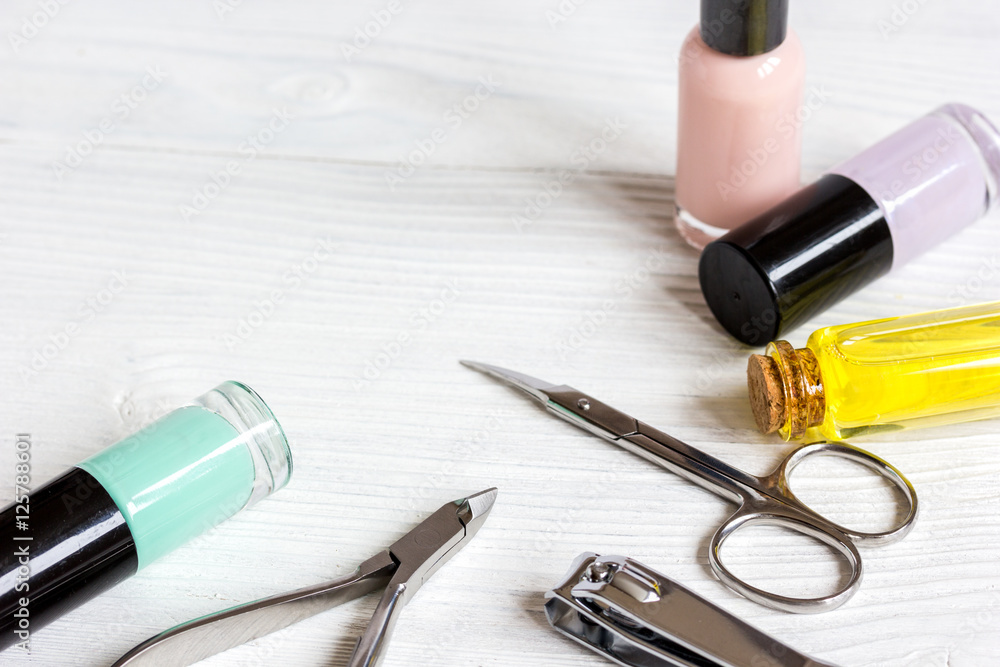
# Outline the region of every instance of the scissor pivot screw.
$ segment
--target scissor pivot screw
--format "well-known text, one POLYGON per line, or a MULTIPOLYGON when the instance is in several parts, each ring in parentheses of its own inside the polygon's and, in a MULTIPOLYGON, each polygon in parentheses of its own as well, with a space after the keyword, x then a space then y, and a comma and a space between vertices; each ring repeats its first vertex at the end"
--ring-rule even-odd
POLYGON ((582 398, 577 401, 577 406, 582 410, 586 411, 590 409, 590 403, 586 398, 582 398))

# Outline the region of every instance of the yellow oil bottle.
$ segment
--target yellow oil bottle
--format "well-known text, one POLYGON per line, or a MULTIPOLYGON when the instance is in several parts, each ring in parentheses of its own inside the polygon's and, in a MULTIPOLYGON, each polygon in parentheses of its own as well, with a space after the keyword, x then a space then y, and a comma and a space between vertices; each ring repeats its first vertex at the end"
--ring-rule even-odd
POLYGON ((754 415, 760 429, 766 433, 778 431, 785 440, 839 440, 871 432, 940 425, 1000 416, 1000 301, 887 319, 823 328, 812 333, 804 348, 796 349, 784 340, 770 343, 764 355, 752 355, 748 365, 748 383, 754 415))

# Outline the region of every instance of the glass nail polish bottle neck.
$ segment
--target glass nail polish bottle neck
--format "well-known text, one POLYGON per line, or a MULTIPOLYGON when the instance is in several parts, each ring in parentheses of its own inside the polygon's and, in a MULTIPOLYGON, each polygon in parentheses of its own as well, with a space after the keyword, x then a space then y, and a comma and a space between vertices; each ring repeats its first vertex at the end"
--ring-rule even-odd
POLYGON ((776 205, 800 187, 801 119, 805 67, 802 47, 796 34, 787 27, 788 0, 701 0, 701 23, 693 29, 682 45, 679 62, 679 88, 675 223, 682 236, 692 245, 699 248, 738 225, 776 205))
POLYGON ((1000 301, 881 320, 823 328, 811 334, 804 348, 796 349, 784 340, 770 343, 764 355, 752 355, 748 367, 748 386, 755 419, 762 432, 778 431, 785 440, 839 440, 864 434, 947 424, 1000 416, 1000 301))

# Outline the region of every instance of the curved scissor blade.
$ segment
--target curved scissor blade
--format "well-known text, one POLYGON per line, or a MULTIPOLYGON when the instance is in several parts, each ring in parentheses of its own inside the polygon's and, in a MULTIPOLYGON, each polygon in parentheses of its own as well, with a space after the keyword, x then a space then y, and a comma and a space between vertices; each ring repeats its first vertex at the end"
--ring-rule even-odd
POLYGON ((544 404, 549 402, 550 397, 548 391, 556 387, 555 385, 519 372, 483 363, 465 360, 460 360, 461 364, 500 380, 523 391, 544 404))
POLYGON ((524 392, 544 405, 547 411, 599 437, 614 441, 637 432, 638 424, 634 418, 578 390, 566 385, 555 385, 518 372, 478 362, 461 360, 460 363, 499 380, 524 392))

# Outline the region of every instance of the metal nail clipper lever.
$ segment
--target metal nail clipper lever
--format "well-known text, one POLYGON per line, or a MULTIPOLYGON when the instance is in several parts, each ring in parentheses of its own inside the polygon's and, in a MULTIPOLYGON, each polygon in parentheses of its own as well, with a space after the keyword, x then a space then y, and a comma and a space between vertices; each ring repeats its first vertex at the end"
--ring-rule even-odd
POLYGON ((124 655, 111 667, 182 667, 281 629, 345 602, 380 589, 385 591, 366 630, 358 641, 347 667, 376 667, 382 662, 390 635, 402 609, 432 575, 474 537, 493 507, 498 491, 492 488, 446 504, 391 546, 362 563, 354 573, 343 578, 241 605, 184 623, 147 640, 124 655))
POLYGON ((893 466, 873 454, 844 443, 820 443, 801 446, 790 453, 772 473, 759 477, 740 470, 569 386, 552 384, 521 373, 481 363, 463 361, 462 363, 516 388, 543 404, 547 411, 689 480, 737 504, 739 509, 713 534, 709 550, 709 562, 714 572, 726 586, 756 602, 787 612, 812 613, 834 609, 850 599, 860 586, 862 578, 862 560, 855 544, 886 545, 903 538, 916 521, 918 506, 916 493, 909 481, 893 466), (751 525, 776 525, 798 532, 819 541, 842 555, 850 566, 851 574, 846 583, 834 593, 816 598, 798 598, 774 594, 743 581, 724 565, 721 553, 724 542, 738 530, 751 525), (789 478, 794 468, 813 456, 831 456, 849 460, 868 468, 895 486, 904 499, 904 516, 894 528, 878 533, 856 531, 833 522, 814 511, 796 497, 789 485, 789 478))
POLYGON ((576 558, 564 581, 546 595, 545 611, 551 625, 558 631, 625 667, 835 667, 830 663, 817 661, 776 640, 661 574, 634 560, 619 556, 602 556, 585 552, 576 558))

